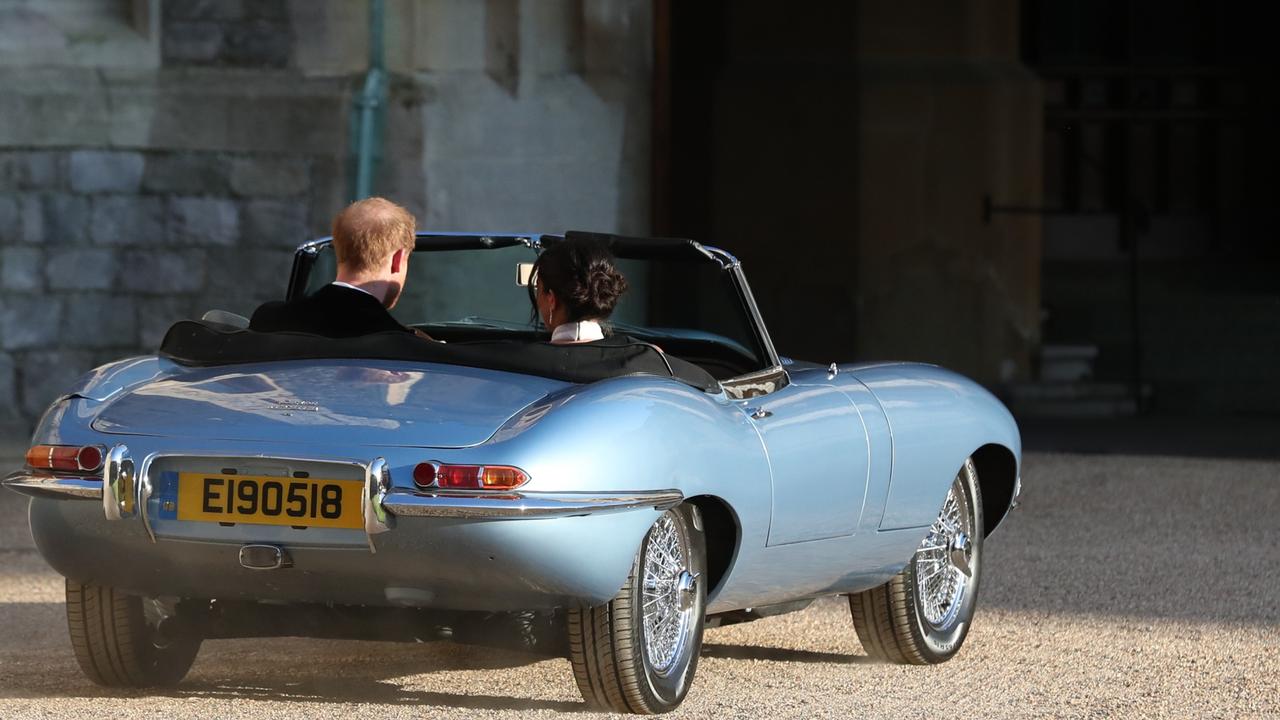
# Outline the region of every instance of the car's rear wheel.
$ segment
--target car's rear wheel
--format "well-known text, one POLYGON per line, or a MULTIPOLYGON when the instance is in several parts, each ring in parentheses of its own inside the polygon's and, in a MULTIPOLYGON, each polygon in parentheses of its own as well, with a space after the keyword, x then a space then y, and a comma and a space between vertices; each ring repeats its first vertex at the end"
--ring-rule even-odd
POLYGON ((975 610, 980 576, 983 532, 982 504, 977 474, 972 461, 967 460, 954 479, 937 518, 905 568, 885 584, 849 597, 853 621, 863 647, 870 656, 884 661, 906 664, 936 664, 950 659, 960 648, 969 630, 975 610))
POLYGON ((68 579, 66 583, 66 607, 69 630, 75 656, 83 672, 96 684, 111 687, 146 687, 175 685, 185 677, 197 654, 201 643, 200 638, 187 636, 169 637, 162 631, 162 624, 174 617, 173 608, 158 600, 128 595, 108 586, 81 583, 68 579))
POLYGON ((578 686, 589 705, 598 709, 640 714, 656 714, 673 710, 682 702, 692 682, 700 653, 705 617, 705 541, 697 508, 689 504, 665 511, 646 535, 626 582, 615 599, 597 608, 571 610, 568 615, 569 654, 578 686))

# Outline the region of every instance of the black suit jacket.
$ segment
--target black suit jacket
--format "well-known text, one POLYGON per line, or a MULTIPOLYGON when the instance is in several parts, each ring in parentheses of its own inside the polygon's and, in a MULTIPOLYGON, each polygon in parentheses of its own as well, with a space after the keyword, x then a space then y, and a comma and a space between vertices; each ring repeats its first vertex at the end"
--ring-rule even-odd
POLYGON ((262 332, 287 331, 308 333, 331 338, 346 338, 386 331, 399 331, 409 333, 413 331, 394 319, 378 300, 368 293, 339 285, 330 284, 308 296, 290 301, 276 301, 265 303, 255 310, 250 321, 250 330, 262 332))

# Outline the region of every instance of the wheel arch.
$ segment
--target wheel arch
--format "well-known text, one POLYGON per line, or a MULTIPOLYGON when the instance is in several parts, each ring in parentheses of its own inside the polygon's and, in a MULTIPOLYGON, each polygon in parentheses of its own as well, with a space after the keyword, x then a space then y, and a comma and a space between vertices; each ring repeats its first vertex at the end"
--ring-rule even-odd
POLYGON ((741 539, 741 528, 739 520, 730 505, 721 498, 711 495, 699 495, 685 499, 686 502, 697 507, 702 519, 707 555, 707 591, 708 603, 722 587, 737 557, 741 539))
POLYGON ((1017 483, 1018 464, 1014 452, 1004 445, 989 443, 976 449, 971 455, 976 471, 981 490, 984 522, 984 536, 990 535, 1008 513, 1011 508, 1017 483))

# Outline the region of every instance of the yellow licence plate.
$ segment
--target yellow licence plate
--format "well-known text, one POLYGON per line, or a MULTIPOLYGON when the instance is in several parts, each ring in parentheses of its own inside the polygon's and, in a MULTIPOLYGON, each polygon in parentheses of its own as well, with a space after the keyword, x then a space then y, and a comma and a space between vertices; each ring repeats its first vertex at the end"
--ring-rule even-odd
POLYGON ((179 472, 177 516, 179 520, 207 522, 261 524, 301 527, 349 528, 354 529, 364 527, 360 500, 364 485, 360 481, 237 475, 213 473, 179 472))

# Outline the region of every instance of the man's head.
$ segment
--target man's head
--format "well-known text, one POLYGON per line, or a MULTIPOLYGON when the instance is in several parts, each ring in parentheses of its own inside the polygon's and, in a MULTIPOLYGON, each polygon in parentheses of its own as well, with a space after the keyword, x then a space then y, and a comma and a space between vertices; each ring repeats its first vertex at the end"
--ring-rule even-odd
POLYGON ((409 257, 415 245, 415 219, 407 210, 383 198, 373 197, 352 203, 335 218, 332 232, 334 249, 338 267, 337 280, 362 287, 381 299, 388 309, 394 306, 402 291, 409 257))

